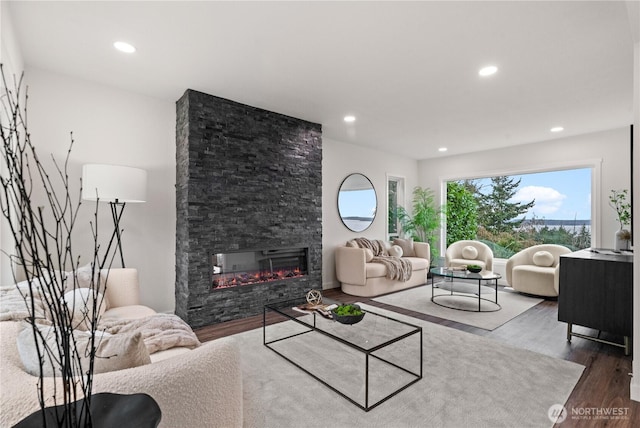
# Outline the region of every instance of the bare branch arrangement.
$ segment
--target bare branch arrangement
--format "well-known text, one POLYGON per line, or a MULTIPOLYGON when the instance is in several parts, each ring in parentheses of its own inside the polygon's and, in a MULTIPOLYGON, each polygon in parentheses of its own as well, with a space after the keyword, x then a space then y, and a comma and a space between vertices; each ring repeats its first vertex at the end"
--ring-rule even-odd
POLYGON ((40 161, 27 127, 27 94, 22 92, 22 77, 10 88, 6 80, 4 70, 0 64, 3 88, 0 96, 3 108, 0 126, 2 141, 0 168, 1 193, 0 198, 1 220, 5 223, 15 243, 14 248, 2 250, 3 255, 10 258, 14 280, 24 300, 29 315, 25 321, 32 331, 40 369, 37 392, 43 417, 42 426, 52 425, 44 417, 46 407, 61 406, 62 411, 56 411, 55 426, 62 427, 92 426, 90 410, 95 354, 100 341, 96 333, 106 280, 115 252, 101 255, 98 237, 98 202, 96 202, 89 239, 94 240, 90 264, 89 292, 84 295, 75 294, 71 301, 65 299, 65 293, 79 288, 78 274, 80 257, 74 253, 71 237, 81 203, 80 191, 76 200, 71 193, 68 169, 71 150, 73 146, 73 134, 63 164, 59 164, 52 156, 55 172, 51 176, 40 161), (80 345, 74 332, 80 327, 79 322, 90 335, 89 345, 80 345), (48 363, 53 366, 53 389, 45 388, 45 367, 48 363), (77 316, 79 308, 82 316, 80 321, 77 316), (26 278, 18 284, 18 277, 26 278))

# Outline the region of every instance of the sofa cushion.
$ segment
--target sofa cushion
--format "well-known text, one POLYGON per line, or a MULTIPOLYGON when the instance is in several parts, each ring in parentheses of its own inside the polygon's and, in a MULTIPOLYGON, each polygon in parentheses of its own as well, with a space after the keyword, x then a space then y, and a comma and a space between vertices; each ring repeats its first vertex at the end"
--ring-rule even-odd
POLYGON ((458 259, 452 259, 450 260, 449 261, 449 266, 453 267, 457 267, 466 266, 470 264, 475 264, 481 266, 483 270, 486 270, 486 264, 484 261, 480 260, 458 259))
MULTIPOLYGON (((102 332, 96 332, 96 357, 94 361, 94 373, 102 373, 150 364, 151 360, 141 334, 130 335, 126 334, 118 335, 112 335, 102 332)), ((23 323, 23 328, 17 337, 17 348, 26 372, 34 376, 39 376, 40 366, 32 328, 28 323, 23 323)), ((74 336, 83 369, 89 369, 89 355, 91 343, 91 332, 76 330, 74 336)), ((55 351, 57 347, 55 334, 53 326, 42 325, 37 327, 40 333, 38 340, 42 350, 44 342, 51 349, 55 351)), ((60 365, 45 354, 42 368, 44 376, 50 377, 54 375, 56 369, 56 376, 60 376, 60 365)))
POLYGON ((415 253, 413 247, 413 239, 405 239, 398 238, 394 239, 393 244, 401 247, 402 248, 402 252, 404 257, 414 257, 415 253))
POLYGON ((130 306, 117 307, 109 309, 105 311, 101 319, 104 321, 112 319, 133 319, 144 318, 156 314, 154 310, 146 306, 140 305, 128 305, 130 306))
POLYGON ((367 279, 369 278, 384 277, 386 276, 387 270, 385 265, 380 263, 365 263, 365 274, 367 279))
POLYGON ((365 253, 365 262, 370 262, 373 258, 374 256, 373 251, 367 248, 366 248, 364 249, 363 249, 365 253))
POLYGON ((401 257, 403 256, 403 252, 402 247, 401 247, 397 245, 393 245, 389 247, 388 252, 389 256, 396 257, 401 257))
POLYGON ((469 245, 464 247, 463 246, 461 253, 463 258, 465 259, 472 260, 476 259, 478 255, 478 251, 477 250, 474 246, 469 245))
POLYGON ((418 257, 409 257, 405 259, 407 259, 411 262, 413 271, 428 269, 429 269, 429 260, 427 259, 422 258, 418 257))
POLYGON ((91 321, 93 314, 93 301, 95 296, 98 312, 97 317, 99 318, 105 313, 106 304, 103 300, 103 295, 89 288, 78 288, 78 289, 67 291, 62 298, 66 304, 72 320, 72 328, 79 330, 89 330, 91 327, 91 321))
MULTIPOLYGON (((366 273, 366 278, 370 278, 385 277, 387 273, 387 270, 384 264, 378 263, 366 263, 365 267, 366 273)), ((404 257, 411 263, 413 272, 420 270, 429 269, 429 263, 427 259, 420 258, 414 257, 404 257)))
POLYGON ((188 352, 192 351, 192 349, 185 347, 175 347, 162 351, 156 352, 150 355, 151 363, 155 363, 159 361, 163 361, 167 359, 175 357, 175 356, 184 354, 188 352))
POLYGON ((553 266, 554 262, 554 255, 547 251, 537 251, 533 256, 533 262, 536 266, 547 267, 553 266))

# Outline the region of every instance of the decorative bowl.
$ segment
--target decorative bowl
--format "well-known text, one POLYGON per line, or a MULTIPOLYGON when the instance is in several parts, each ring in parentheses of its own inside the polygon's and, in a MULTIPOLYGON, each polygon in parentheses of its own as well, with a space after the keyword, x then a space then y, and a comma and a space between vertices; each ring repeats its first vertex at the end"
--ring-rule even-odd
POLYGON ((338 322, 343 324, 347 324, 351 325, 359 322, 365 317, 365 312, 361 310, 358 305, 341 305, 337 308, 335 308, 331 311, 333 319, 338 322), (355 315, 341 315, 336 312, 340 307, 344 307, 349 306, 356 309, 362 313, 355 315))
POLYGON ((483 269, 481 266, 477 265, 467 265, 467 270, 470 272, 474 273, 478 273, 482 271, 483 269))

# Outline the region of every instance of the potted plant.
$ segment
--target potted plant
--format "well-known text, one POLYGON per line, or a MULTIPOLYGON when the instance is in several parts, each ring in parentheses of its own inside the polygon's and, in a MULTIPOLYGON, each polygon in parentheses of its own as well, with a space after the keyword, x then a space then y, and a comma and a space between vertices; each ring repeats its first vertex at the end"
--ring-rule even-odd
POLYGON ((418 186, 413 189, 412 210, 412 214, 409 214, 405 208, 400 206, 398 208, 398 219, 401 225, 403 233, 418 242, 426 242, 430 244, 431 252, 431 264, 435 263, 439 254, 437 247, 438 234, 437 232, 441 225, 441 219, 444 209, 436 205, 434 193, 431 189, 418 186))
POLYGON ((615 240, 614 249, 618 251, 623 250, 628 250, 630 246, 631 236, 631 232, 624 226, 630 224, 631 218, 631 207, 629 202, 627 202, 628 191, 627 189, 619 190, 612 189, 609 198, 609 205, 615 210, 620 227, 615 234, 615 240))
POLYGON ((331 310, 332 316, 337 322, 344 324, 354 324, 360 322, 364 318, 365 312, 361 309, 359 305, 353 304, 342 304, 331 310))

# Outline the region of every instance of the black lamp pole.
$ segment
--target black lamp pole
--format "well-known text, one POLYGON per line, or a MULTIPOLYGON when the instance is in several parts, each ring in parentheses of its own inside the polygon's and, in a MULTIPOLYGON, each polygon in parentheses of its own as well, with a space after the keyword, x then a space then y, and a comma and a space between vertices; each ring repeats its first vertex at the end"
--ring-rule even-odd
POLYGON ((117 239, 117 249, 120 253, 121 263, 123 269, 125 266, 122 248, 121 237, 121 232, 119 224, 125 207, 125 202, 119 202, 117 198, 114 202, 109 202, 111 210, 113 220, 114 224, 114 231, 112 235, 108 245, 106 254, 108 254, 114 239, 117 239))

